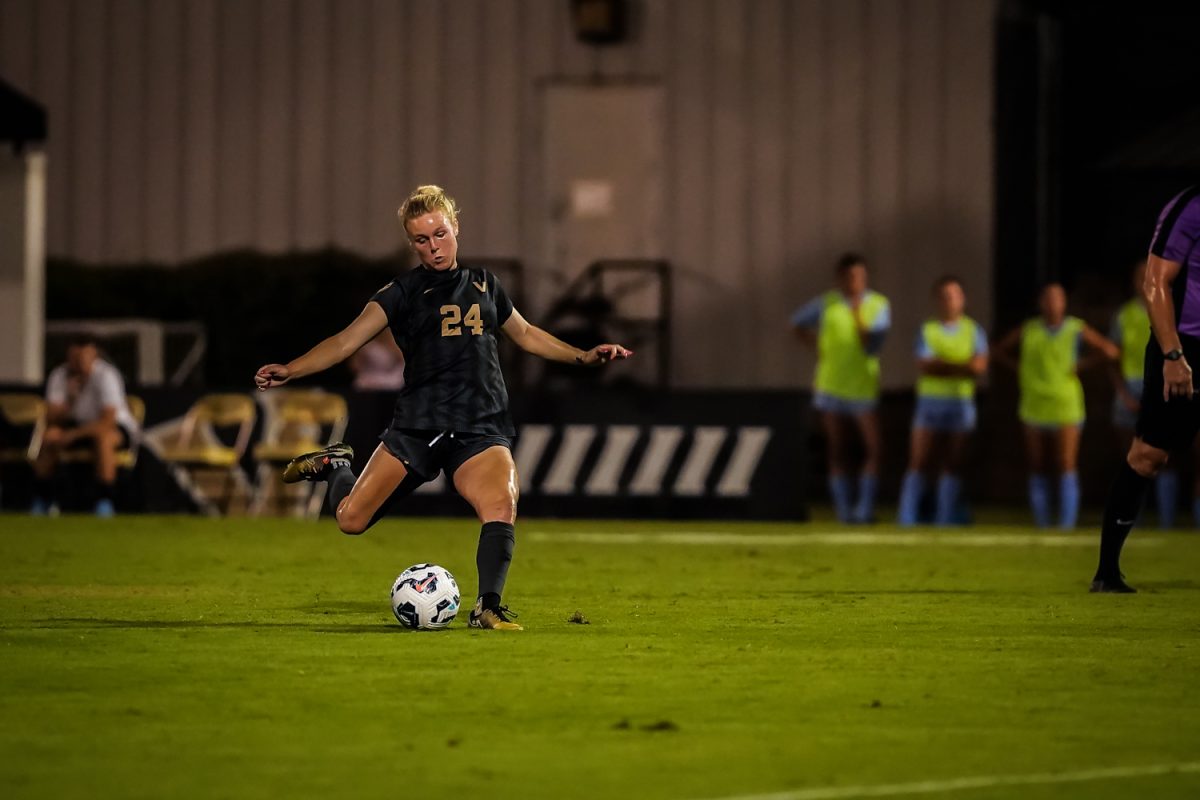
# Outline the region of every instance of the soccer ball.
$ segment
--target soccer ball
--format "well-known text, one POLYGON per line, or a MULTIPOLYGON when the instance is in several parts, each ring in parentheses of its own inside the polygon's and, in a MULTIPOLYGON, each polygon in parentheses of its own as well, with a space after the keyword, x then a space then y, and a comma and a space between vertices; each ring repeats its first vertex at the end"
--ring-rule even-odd
POLYGON ((393 583, 391 591, 391 603, 395 617, 403 627, 418 630, 433 630, 445 628, 455 617, 460 605, 460 592, 453 575, 443 568, 433 564, 417 564, 403 571, 393 583))

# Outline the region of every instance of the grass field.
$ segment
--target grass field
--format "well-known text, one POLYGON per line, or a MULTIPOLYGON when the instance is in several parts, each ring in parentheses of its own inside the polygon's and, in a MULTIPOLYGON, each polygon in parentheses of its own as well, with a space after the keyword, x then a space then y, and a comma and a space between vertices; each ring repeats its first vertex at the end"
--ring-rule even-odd
POLYGON ((528 629, 520 634, 469 631, 463 615, 444 633, 405 633, 392 621, 386 593, 394 576, 410 563, 434 560, 457 574, 467 596, 473 592, 475 525, 467 520, 388 521, 359 538, 343 537, 330 523, 149 518, 39 520, 0 516, 0 797, 48 797, 609 798, 729 798, 781 792, 779 800, 887 796, 997 798, 1196 798, 1200 784, 1200 534, 1135 534, 1124 561, 1137 596, 1096 596, 1085 593, 1094 563, 1094 534, 1046 535, 1022 528, 985 528, 954 534, 902 533, 885 525, 845 535, 831 526, 523 521, 507 597, 528 629), (579 610, 591 624, 566 621, 579 610))

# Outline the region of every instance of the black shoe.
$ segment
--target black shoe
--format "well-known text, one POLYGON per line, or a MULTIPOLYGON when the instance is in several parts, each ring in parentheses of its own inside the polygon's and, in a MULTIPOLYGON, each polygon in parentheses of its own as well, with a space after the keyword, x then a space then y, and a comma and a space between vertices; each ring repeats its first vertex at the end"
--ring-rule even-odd
POLYGON ((343 466, 349 466, 354 454, 353 449, 344 443, 337 442, 321 450, 299 456, 291 461, 284 470, 282 478, 284 483, 296 483, 302 481, 325 481, 330 470, 343 466))
POLYGON ((1103 578, 1095 578, 1091 584, 1089 591, 1092 593, 1111 593, 1128 594, 1137 593, 1137 590, 1124 582, 1124 575, 1115 577, 1103 578))

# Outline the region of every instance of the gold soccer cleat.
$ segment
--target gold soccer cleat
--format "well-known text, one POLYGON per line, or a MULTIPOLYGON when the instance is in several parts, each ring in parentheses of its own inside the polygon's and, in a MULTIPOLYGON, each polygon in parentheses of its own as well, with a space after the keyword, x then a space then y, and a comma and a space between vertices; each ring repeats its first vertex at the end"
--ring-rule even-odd
POLYGON ((504 606, 499 606, 493 609, 483 609, 480 599, 470 614, 468 624, 470 628, 501 630, 523 630, 522 626, 512 621, 510 617, 515 618, 517 615, 504 606))
POLYGON ((302 481, 325 481, 330 470, 342 466, 349 466, 354 454, 353 449, 344 443, 338 442, 323 449, 296 457, 288 464, 283 473, 282 479, 284 483, 296 483, 302 481))

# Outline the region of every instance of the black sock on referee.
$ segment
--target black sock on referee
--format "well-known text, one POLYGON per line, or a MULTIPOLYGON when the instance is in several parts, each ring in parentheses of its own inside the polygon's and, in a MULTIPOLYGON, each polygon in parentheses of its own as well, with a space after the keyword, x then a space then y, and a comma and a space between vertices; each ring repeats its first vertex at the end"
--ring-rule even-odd
POLYGON ((1146 490, 1150 480, 1133 470, 1126 461, 1122 461, 1120 470, 1110 490, 1105 509, 1101 534, 1100 558, 1095 580, 1119 578, 1120 574, 1119 560, 1122 548, 1142 508, 1146 490))
POLYGON ((478 597, 482 598, 483 608, 494 608, 499 605, 513 553, 515 542, 514 525, 504 522, 495 521, 483 523, 477 551, 477 566, 479 585, 478 597))

